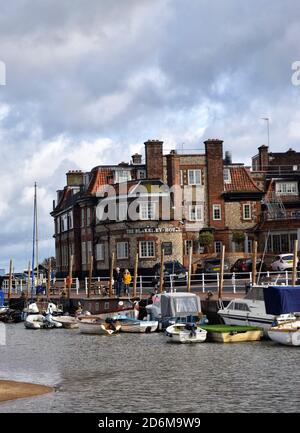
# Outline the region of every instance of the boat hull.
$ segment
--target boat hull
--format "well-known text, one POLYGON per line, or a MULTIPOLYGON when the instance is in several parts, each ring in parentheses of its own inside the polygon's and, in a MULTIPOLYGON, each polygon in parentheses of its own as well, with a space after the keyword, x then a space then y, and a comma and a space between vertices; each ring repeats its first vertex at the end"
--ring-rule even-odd
POLYGON ((177 324, 179 325, 172 325, 167 328, 165 335, 169 338, 168 342, 169 341, 173 343, 184 343, 182 344, 191 343, 201 343, 205 341, 207 337, 207 331, 204 330, 199 327, 196 328, 193 333, 190 329, 185 329, 185 325, 177 324))
POLYGON ((262 338, 263 334, 263 332, 258 330, 256 331, 250 331, 233 333, 231 332, 209 332, 208 334, 207 341, 210 341, 224 343, 236 343, 241 342, 258 341, 262 338))
POLYGON ((62 327, 66 329, 78 329, 79 327, 79 325, 75 318, 66 316, 56 316, 58 317, 53 317, 53 321, 59 323, 61 323, 62 327))
POLYGON ((158 326, 158 321, 138 321, 132 320, 134 321, 123 321, 125 322, 120 321, 121 325, 121 332, 130 333, 149 333, 154 332, 157 330, 158 326))
POLYGON ((119 331, 120 331, 121 327, 121 325, 117 323, 113 326, 103 321, 96 320, 92 318, 87 318, 89 319, 79 319, 78 322, 80 332, 84 334, 101 335, 110 335, 114 334, 119 331))
POLYGON ((300 346, 300 330, 296 331, 294 330, 288 330, 284 329, 286 330, 269 330, 268 333, 270 339, 275 342, 283 345, 292 346, 300 346))

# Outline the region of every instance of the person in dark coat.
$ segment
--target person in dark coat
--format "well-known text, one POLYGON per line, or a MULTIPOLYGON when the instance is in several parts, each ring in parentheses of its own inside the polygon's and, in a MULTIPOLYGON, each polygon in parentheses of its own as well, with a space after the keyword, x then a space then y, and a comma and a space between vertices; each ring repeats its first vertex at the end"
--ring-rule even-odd
POLYGON ((123 276, 121 272, 119 267, 118 266, 115 270, 113 275, 114 279, 114 287, 116 296, 119 297, 121 293, 123 285, 123 276))

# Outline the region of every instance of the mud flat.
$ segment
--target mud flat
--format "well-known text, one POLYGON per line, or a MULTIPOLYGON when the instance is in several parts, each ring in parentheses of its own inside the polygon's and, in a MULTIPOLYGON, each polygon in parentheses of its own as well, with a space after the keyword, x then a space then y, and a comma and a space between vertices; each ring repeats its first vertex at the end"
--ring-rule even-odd
POLYGON ((27 397, 38 396, 47 393, 52 392, 53 388, 47 386, 29 383, 20 382, 5 380, 0 380, 0 402, 22 398, 27 397))

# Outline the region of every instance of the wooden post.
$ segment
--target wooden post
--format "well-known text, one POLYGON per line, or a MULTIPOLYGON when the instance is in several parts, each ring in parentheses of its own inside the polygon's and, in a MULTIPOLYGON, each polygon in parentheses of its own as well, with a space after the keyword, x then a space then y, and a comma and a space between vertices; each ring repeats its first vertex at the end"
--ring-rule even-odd
POLYGON ((67 286, 68 290, 68 297, 70 300, 71 288, 72 283, 73 267, 73 255, 71 255, 70 258, 69 269, 69 273, 67 286))
POLYGON ((190 292, 191 290, 191 282, 192 266, 192 259, 193 249, 191 246, 189 249, 189 255, 188 272, 188 276, 187 287, 187 291, 190 292))
POLYGON ((292 283, 293 287, 296 283, 297 277, 297 271, 298 253, 298 239, 294 240, 294 249, 293 256, 294 254, 293 261, 293 266, 292 279, 292 283))
POLYGON ((13 267, 13 263, 12 259, 10 259, 9 272, 9 277, 8 294, 8 298, 9 300, 11 296, 12 286, 12 277, 13 267))
POLYGON ((252 285, 255 285, 256 283, 256 277, 257 273, 256 269, 257 257, 257 241, 254 241, 253 246, 252 263, 252 285))
POLYGON ((114 253, 113 251, 111 258, 110 274, 109 289, 109 297, 112 297, 113 283, 113 278, 114 262, 114 253))
POLYGON ((164 285, 164 250, 165 249, 161 248, 161 254, 160 271, 160 293, 164 292, 163 291, 164 285))
POLYGON ((89 273, 88 290, 88 299, 90 296, 92 281, 93 265, 93 255, 90 255, 89 258, 89 273))
POLYGON ((27 289, 27 297, 29 298, 31 295, 31 263, 29 260, 28 265, 28 272, 27 289))
POLYGON ((225 250, 225 245, 222 245, 221 257, 220 270, 219 287, 218 294, 218 298, 221 299, 222 299, 223 292, 224 278, 224 268, 225 250))
POLYGON ((49 298, 51 287, 51 276, 52 268, 51 270, 52 264, 51 258, 50 256, 48 266, 48 270, 47 287, 47 298, 49 298))
POLYGON ((138 267, 138 263, 139 255, 137 252, 135 258, 134 273, 133 290, 133 298, 137 297, 136 296, 137 281, 138 267))

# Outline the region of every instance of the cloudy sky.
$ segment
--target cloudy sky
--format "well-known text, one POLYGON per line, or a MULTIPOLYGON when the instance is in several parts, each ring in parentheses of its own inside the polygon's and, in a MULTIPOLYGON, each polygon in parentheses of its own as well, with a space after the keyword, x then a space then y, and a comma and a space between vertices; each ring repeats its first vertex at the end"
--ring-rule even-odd
POLYGON ((273 152, 290 148, 300 149, 300 88, 291 84, 292 63, 300 58, 300 4, 298 0, 254 0, 250 2, 235 0, 120 0, 15 0, 2 3, 0 15, 0 60, 6 64, 6 86, 0 86, 0 155, 2 164, 0 175, 0 268, 8 268, 9 257, 14 257, 16 271, 25 268, 31 254, 33 182, 38 181, 40 237, 40 257, 44 258, 54 253, 53 224, 49 214, 58 189, 65 185, 65 174, 70 168, 88 170, 97 164, 127 161, 133 152, 143 150, 143 142, 150 138, 161 138, 167 148, 202 149, 205 138, 223 138, 225 150, 231 150, 234 160, 249 163, 258 146, 266 142, 266 123, 260 117, 270 117, 270 141, 273 152))

